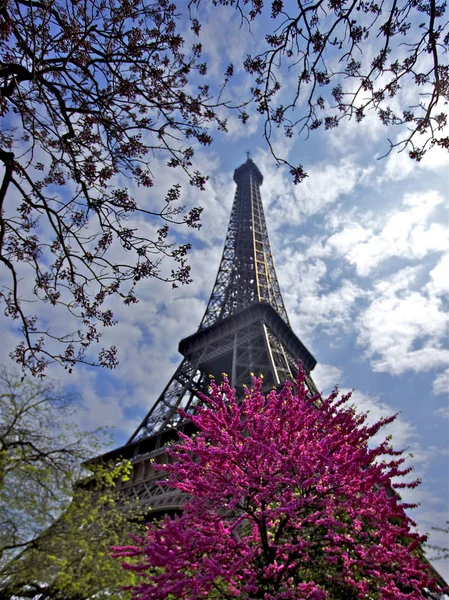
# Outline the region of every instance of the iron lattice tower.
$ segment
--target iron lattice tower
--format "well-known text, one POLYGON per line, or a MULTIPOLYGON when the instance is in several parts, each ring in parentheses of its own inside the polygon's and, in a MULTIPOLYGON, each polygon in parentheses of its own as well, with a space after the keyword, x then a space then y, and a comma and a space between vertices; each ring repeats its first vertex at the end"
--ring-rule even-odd
POLYGON ((134 466, 133 476, 122 491, 131 496, 135 496, 155 510, 182 506, 182 497, 172 491, 169 498, 156 483, 157 477, 149 459, 158 454, 163 455, 165 444, 177 438, 176 430, 189 431, 189 424, 182 423, 177 409, 192 412, 198 399, 198 391, 207 391, 211 375, 220 380, 223 373, 228 373, 232 387, 243 391, 243 384, 250 384, 252 373, 264 375, 264 391, 268 391, 288 380, 296 377, 298 362, 302 362, 310 392, 314 394, 318 392, 310 375, 317 361, 292 331, 282 297, 273 261, 260 192, 263 177, 256 165, 249 159, 235 171, 234 177, 237 187, 223 252, 214 287, 198 332, 180 341, 179 350, 184 358, 160 396, 126 445, 98 458, 107 460, 119 457, 131 458, 134 466))
MULTIPOLYGON (((223 373, 227 373, 234 388, 250 382, 251 373, 264 374, 264 388, 269 389, 296 375, 298 360, 301 360, 308 373, 315 367, 316 361, 291 330, 274 266, 260 192, 263 176, 249 157, 246 162, 234 172, 234 177, 237 187, 222 256, 213 290, 197 333, 180 341, 179 347, 184 359, 160 396, 128 443, 178 425, 180 418, 177 412, 178 407, 188 411, 194 407, 198 390, 207 390, 210 374, 219 379, 223 373)), ((309 387, 316 392, 313 381, 309 378, 309 387)))

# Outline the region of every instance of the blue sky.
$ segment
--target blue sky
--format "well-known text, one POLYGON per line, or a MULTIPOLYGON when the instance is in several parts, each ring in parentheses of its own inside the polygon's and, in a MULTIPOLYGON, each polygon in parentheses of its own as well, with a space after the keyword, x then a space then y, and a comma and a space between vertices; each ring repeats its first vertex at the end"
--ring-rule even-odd
MULTIPOLYGON (((203 193, 191 187, 182 175, 165 167, 164 156, 156 156, 153 165, 157 178, 154 190, 132 190, 142 203, 160 202, 169 186, 176 181, 182 182, 184 203, 205 207, 200 231, 178 233, 178 238, 191 242, 192 285, 176 289, 152 280, 138 287, 139 304, 129 308, 114 300, 111 305, 118 324, 104 332, 103 344, 113 343, 118 345, 120 364, 114 372, 78 366, 72 375, 50 367, 50 374, 82 397, 78 419, 83 427, 113 426, 116 445, 124 444, 167 383, 181 358, 176 349, 180 339, 195 332, 202 318, 219 263, 234 194, 233 171, 245 161, 247 149, 264 176, 262 195, 275 263, 285 303, 294 331, 319 361, 313 375, 320 390, 327 391, 336 383, 344 391, 354 388, 354 403, 375 418, 401 412, 391 428, 394 446, 406 448, 415 456, 409 461, 424 484, 403 496, 421 505, 413 513, 422 532, 444 524, 448 517, 449 433, 449 350, 448 346, 449 238, 448 208, 449 154, 435 149, 418 164, 410 160, 405 152, 377 160, 388 148, 387 135, 395 139, 396 131, 388 131, 373 114, 359 125, 344 121, 338 129, 288 140, 275 132, 273 140, 276 149, 293 163, 302 163, 310 176, 301 184, 293 187, 287 169, 277 168, 262 138, 262 119, 255 114, 244 128, 234 115, 229 119, 229 134, 217 134, 212 148, 197 150, 195 167, 211 176, 203 193)), ((217 83, 228 61, 238 63, 257 46, 263 24, 254 26, 252 36, 240 27, 234 12, 206 7, 201 14, 207 20, 202 33, 211 83, 217 83)), ((2 320, 1 362, 6 363, 18 335, 10 321, 2 320)), ((226 92, 233 100, 240 98, 249 85, 237 68, 236 80, 226 92)), ((66 322, 67 316, 46 306, 37 309, 53 325, 66 322)), ((157 225, 137 219, 141 231, 150 233, 157 225)), ((433 534, 434 543, 448 543, 438 534, 433 534)), ((435 566, 444 573, 443 563, 435 566)))

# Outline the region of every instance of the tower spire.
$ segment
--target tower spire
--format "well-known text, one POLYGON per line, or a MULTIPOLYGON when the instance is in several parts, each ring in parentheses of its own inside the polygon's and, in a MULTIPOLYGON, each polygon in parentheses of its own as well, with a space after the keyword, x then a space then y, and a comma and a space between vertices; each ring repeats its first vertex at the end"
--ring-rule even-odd
POLYGON ((234 171, 234 180, 237 186, 223 252, 214 287, 204 316, 200 325, 202 329, 247 307, 255 302, 265 302, 271 305, 285 322, 289 324, 274 265, 260 192, 263 176, 252 160, 248 157, 247 162, 234 171))

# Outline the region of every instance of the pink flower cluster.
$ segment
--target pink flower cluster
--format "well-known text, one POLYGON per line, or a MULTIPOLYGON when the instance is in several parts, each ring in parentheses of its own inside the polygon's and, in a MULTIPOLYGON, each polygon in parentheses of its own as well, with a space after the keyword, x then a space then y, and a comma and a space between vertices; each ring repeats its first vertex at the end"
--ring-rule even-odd
POLYGON ((354 599, 415 600, 425 598, 425 590, 438 591, 438 587, 421 558, 420 544, 426 539, 412 531, 413 523, 404 511, 405 506, 393 489, 391 479, 409 473, 400 452, 394 451, 387 440, 375 448, 369 445, 371 438, 384 426, 394 420, 394 416, 371 425, 348 404, 349 395, 339 398, 336 390, 327 399, 310 398, 304 383, 304 375, 301 371, 296 385, 288 381, 280 392, 273 391, 266 396, 261 393, 262 379, 254 379, 243 400, 237 401, 227 379, 220 386, 212 382, 210 397, 203 397, 203 403, 194 416, 185 414, 199 431, 193 438, 180 435, 181 441, 168 451, 176 459, 172 464, 159 467, 170 475, 163 484, 185 492, 187 496, 182 515, 149 524, 145 539, 135 539, 136 545, 114 549, 115 557, 127 557, 124 567, 142 574, 142 583, 132 589, 133 598, 141 600, 228 598, 275 600, 350 600, 354 599))

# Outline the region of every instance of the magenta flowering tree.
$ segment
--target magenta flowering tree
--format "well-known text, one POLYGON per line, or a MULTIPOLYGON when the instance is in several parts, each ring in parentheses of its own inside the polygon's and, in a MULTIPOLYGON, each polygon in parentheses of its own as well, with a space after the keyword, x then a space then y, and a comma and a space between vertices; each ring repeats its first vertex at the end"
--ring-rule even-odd
POLYGON ((372 426, 348 404, 349 395, 339 398, 336 390, 326 399, 308 397, 302 372, 295 385, 288 381, 280 392, 273 391, 266 396, 261 393, 262 379, 254 379, 252 388, 239 403, 227 380, 220 385, 212 383, 210 395, 195 416, 185 414, 199 431, 192 437, 181 436, 181 442, 169 450, 174 464, 158 466, 170 476, 161 484, 182 490, 187 496, 182 515, 149 524, 145 539, 135 539, 135 546, 114 548, 114 555, 125 559, 124 568, 139 572, 143 581, 131 590, 135 599, 259 598, 264 600, 385 599, 420 599, 439 589, 421 558, 420 545, 426 538, 412 531, 413 523, 403 509, 408 508, 391 489, 415 486, 419 483, 392 483, 392 479, 406 475, 411 469, 403 467, 404 458, 390 447, 388 439, 374 448, 369 444, 375 434, 396 417, 384 418, 372 426))

